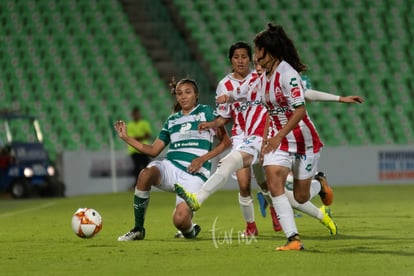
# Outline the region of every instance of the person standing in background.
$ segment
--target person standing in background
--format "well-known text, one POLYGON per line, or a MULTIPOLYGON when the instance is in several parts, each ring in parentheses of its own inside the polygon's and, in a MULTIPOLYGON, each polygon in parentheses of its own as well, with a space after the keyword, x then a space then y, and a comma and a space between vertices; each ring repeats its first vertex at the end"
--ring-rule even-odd
MULTIPOLYGON (((149 121, 142 119, 140 110, 138 106, 134 106, 132 110, 132 121, 128 122, 127 126, 128 132, 128 136, 132 137, 143 144, 149 144, 152 134, 152 130, 149 121)), ((149 156, 139 151, 135 148, 128 144, 127 150, 129 155, 130 155, 134 165, 134 173, 135 177, 134 186, 137 179, 141 170, 145 168, 149 164, 150 160, 149 156)))

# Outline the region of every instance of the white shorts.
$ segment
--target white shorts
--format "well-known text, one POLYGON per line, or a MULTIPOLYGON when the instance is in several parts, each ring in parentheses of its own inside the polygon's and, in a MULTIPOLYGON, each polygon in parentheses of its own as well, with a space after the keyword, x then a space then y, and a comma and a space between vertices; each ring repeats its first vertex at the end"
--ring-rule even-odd
MULTIPOLYGON (((155 166, 159 169, 161 176, 161 184, 154 186, 164 191, 170 192, 174 192, 174 184, 178 183, 184 187, 188 191, 194 193, 200 190, 204 182, 200 177, 190 174, 180 169, 175 166, 168 160, 164 160, 160 161, 156 160, 150 162, 147 167, 151 167, 155 166)), ((176 196, 176 205, 184 201, 178 196, 176 196)))
MULTIPOLYGON (((232 140, 232 151, 246 152, 247 153, 253 156, 253 160, 251 165, 252 165, 258 162, 258 158, 259 156, 262 144, 263 138, 259 136, 253 136, 245 137, 245 135, 241 134, 230 137, 232 140)), ((237 180, 236 172, 232 172, 232 178, 236 180, 237 180)), ((252 169, 252 178, 254 178, 254 173, 252 169)))
POLYGON ((232 145, 232 150, 235 150, 242 144, 245 137, 245 135, 243 134, 239 134, 231 137, 232 145))
POLYGON ((302 155, 296 153, 292 153, 284 151, 278 149, 275 152, 264 155, 264 159, 263 166, 274 165, 286 167, 290 169, 294 178, 300 180, 311 178, 317 173, 317 167, 320 155, 319 153, 313 153, 313 148, 306 152, 306 154, 302 155))
POLYGON ((253 135, 253 136, 244 137, 242 141, 241 142, 238 140, 239 143, 235 149, 233 145, 233 150, 236 150, 240 152, 244 152, 249 154, 253 156, 253 160, 251 165, 252 165, 258 162, 258 160, 260 153, 261 148, 263 139, 262 137, 253 135))

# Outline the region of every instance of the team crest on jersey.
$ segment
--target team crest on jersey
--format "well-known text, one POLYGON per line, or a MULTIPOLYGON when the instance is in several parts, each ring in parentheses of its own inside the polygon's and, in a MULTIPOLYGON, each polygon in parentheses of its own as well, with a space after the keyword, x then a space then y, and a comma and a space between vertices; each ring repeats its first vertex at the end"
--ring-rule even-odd
POLYGON ((194 120, 198 122, 199 121, 201 121, 201 115, 200 114, 196 114, 194 117, 194 120))
POLYGON ((236 94, 240 94, 241 93, 240 88, 241 87, 237 87, 236 92, 236 94))
POLYGON ((297 87, 298 86, 298 82, 297 78, 291 78, 290 82, 288 83, 293 87, 297 87))
POLYGON ((276 101, 277 102, 279 106, 283 107, 288 105, 288 104, 287 100, 282 91, 280 88, 281 87, 276 87, 275 91, 276 101))
POLYGON ((222 111, 227 111, 227 105, 225 104, 220 104, 219 106, 219 110, 222 111))

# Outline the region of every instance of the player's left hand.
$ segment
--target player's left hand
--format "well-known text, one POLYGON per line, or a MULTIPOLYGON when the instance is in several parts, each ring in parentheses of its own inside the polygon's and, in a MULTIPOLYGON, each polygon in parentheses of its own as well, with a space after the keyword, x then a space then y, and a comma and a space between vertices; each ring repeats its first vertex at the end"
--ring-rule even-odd
POLYGON ((268 139, 266 144, 264 145, 262 153, 263 155, 266 154, 273 152, 278 148, 281 142, 277 136, 273 137, 268 139))
POLYGON ((205 161, 204 158, 200 157, 194 159, 193 160, 189 166, 187 168, 187 172, 192 174, 195 173, 201 168, 205 161))
POLYGON ((343 97, 341 96, 339 100, 339 102, 346 103, 363 103, 364 101, 364 99, 362 97, 358 96, 347 96, 343 97))
POLYGON ((125 122, 121 120, 119 120, 114 123, 114 127, 117 132, 119 137, 122 138, 126 137, 127 135, 127 128, 125 122))
POLYGON ((219 96, 216 98, 216 103, 219 104, 223 104, 228 102, 230 98, 230 96, 226 94, 219 96))
POLYGON ((210 121, 212 122, 203 122, 199 123, 198 128, 198 129, 201 134, 201 131, 205 130, 207 131, 211 129, 211 128, 215 128, 215 124, 214 121, 210 121))

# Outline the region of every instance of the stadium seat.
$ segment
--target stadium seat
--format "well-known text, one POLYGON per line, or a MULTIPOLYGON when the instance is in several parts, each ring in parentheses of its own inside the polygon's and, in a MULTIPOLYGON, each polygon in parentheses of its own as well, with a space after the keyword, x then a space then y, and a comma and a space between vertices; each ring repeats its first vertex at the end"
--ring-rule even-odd
MULTIPOLYGON (((294 41, 302 58, 309 67, 307 72, 315 89, 343 95, 358 94, 366 99, 365 104, 349 107, 338 104, 309 104, 309 111, 327 145, 366 144, 368 140, 375 144, 392 143, 413 143, 413 120, 412 77, 414 68, 410 62, 414 57, 411 48, 413 32, 411 27, 414 23, 411 13, 413 5, 410 1, 399 1, 397 5, 384 2, 374 6, 368 1, 330 1, 326 0, 308 1, 301 0, 289 1, 230 1, 218 0, 213 2, 178 0, 171 3, 177 7, 188 31, 197 44, 197 50, 210 65, 217 81, 230 71, 227 55, 229 45, 237 40, 245 40, 251 43, 255 34, 265 28, 268 20, 283 25, 294 41), (396 116, 390 116, 389 112, 396 106, 401 107, 396 116), (384 112, 378 111, 379 105, 384 112)), ((135 34, 120 3, 115 0, 91 1, 76 1, 34 0, 18 1, 6 0, 0 2, 0 34, 4 38, 3 57, 0 61, 0 88, 11 93, 0 98, 8 100, 7 105, 23 108, 39 114, 42 118, 57 124, 56 128, 50 127, 52 141, 47 144, 59 151, 59 144, 67 144, 71 149, 103 146, 103 142, 95 137, 83 138, 83 133, 78 132, 78 126, 74 124, 70 137, 60 128, 61 121, 80 122, 83 118, 70 111, 76 103, 80 114, 89 114, 98 133, 106 129, 99 121, 106 121, 109 112, 118 116, 128 117, 130 107, 138 101, 146 106, 153 106, 144 113, 157 121, 159 126, 170 112, 164 108, 172 103, 168 90, 161 81, 139 39, 135 34), (57 103, 58 107, 53 108, 46 103, 51 101, 57 103), (78 104, 81 99, 86 103, 82 107, 78 104), (158 100, 148 101, 154 94, 158 100), (164 107, 161 113, 153 111, 164 107)), ((148 8, 165 20, 168 16, 158 2, 148 8)), ((173 58, 183 60, 189 57, 178 51, 174 51, 173 58)), ((172 38, 168 45, 178 50, 183 46, 172 38)), ((194 72, 200 69, 189 66, 194 72)))

